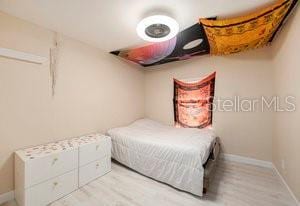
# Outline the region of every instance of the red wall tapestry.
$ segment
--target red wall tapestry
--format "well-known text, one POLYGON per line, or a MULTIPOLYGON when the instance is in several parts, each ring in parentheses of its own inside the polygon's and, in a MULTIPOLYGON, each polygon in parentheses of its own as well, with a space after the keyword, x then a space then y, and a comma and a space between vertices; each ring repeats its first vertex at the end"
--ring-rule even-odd
POLYGON ((189 83, 184 82, 174 79, 174 97, 173 101, 174 105, 174 112, 175 126, 179 127, 200 128, 204 128, 212 124, 212 115, 215 81, 216 71, 208 76, 201 80, 197 82, 189 83))

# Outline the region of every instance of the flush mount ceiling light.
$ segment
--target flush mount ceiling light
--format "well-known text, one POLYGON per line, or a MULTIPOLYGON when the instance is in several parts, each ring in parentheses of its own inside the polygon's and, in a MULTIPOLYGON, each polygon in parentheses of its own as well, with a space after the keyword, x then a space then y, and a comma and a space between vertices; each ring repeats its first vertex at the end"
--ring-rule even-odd
POLYGON ((137 33, 143 40, 151 42, 160 42, 168 40, 174 37, 178 34, 179 30, 179 26, 177 22, 172 18, 167 16, 161 15, 154 15, 143 19, 137 26, 137 33))

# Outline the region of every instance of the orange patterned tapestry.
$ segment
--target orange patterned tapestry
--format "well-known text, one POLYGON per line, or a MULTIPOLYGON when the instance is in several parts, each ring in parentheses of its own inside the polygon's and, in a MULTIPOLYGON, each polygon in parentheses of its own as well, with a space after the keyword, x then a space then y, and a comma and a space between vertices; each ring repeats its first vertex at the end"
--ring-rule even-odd
POLYGON ((212 107, 214 94, 215 80, 216 72, 208 76, 202 80, 194 83, 188 83, 184 82, 174 79, 174 97, 173 101, 174 105, 174 110, 175 126, 180 127, 199 128, 203 128, 208 126, 212 124, 212 107))
POLYGON ((287 15, 295 5, 296 1, 294 0, 279 0, 278 2, 271 6, 265 9, 259 11, 253 14, 241 17, 229 19, 219 20, 200 19, 200 23, 202 24, 204 28, 210 44, 211 51, 210 53, 214 55, 225 55, 229 54, 262 47, 268 44, 272 40, 273 36, 283 22, 287 15))

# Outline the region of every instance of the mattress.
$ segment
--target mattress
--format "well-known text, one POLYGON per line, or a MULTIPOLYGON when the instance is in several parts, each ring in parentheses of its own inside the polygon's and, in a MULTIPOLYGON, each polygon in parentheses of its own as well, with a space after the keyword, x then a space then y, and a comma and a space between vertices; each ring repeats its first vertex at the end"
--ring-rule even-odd
POLYGON ((140 119, 128 126, 111 129, 106 133, 112 138, 112 157, 121 163, 145 175, 180 189, 202 197, 204 171, 203 164, 207 161, 215 141, 216 137, 212 129, 207 129, 177 128, 165 125, 149 119, 140 119))

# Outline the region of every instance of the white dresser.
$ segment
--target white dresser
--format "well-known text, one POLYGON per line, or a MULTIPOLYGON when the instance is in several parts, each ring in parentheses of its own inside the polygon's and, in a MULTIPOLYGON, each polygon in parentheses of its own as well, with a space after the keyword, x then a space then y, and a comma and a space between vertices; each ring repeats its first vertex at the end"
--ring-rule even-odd
POLYGON ((19 206, 44 206, 70 193, 91 181, 107 173, 111 170, 111 138, 100 134, 92 134, 76 138, 56 142, 25 149, 21 150, 15 152, 15 194, 16 200, 19 206))

